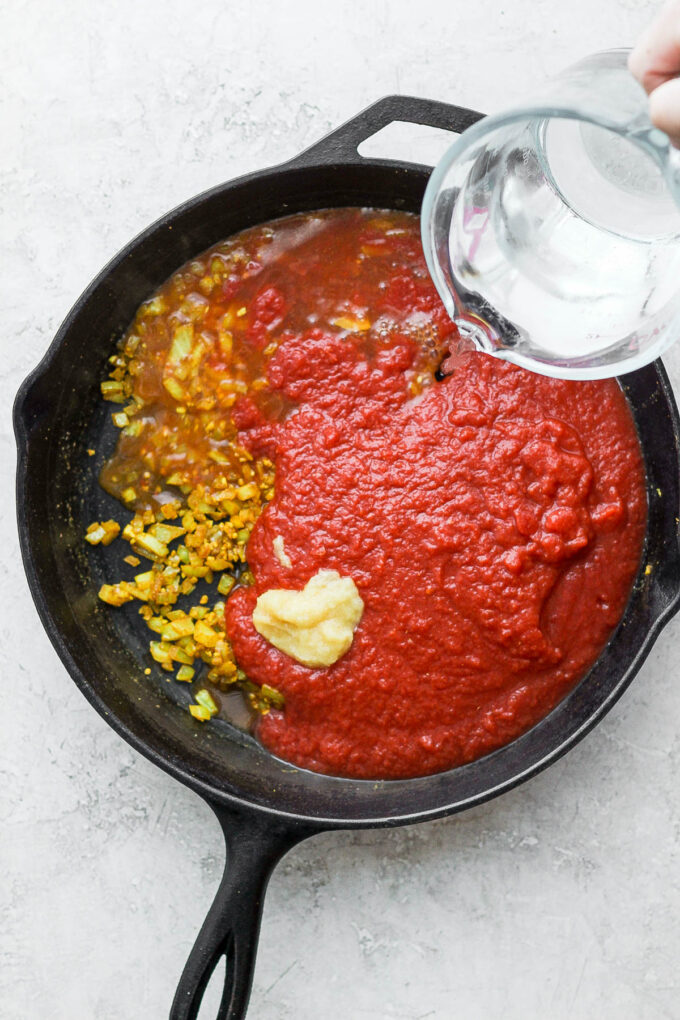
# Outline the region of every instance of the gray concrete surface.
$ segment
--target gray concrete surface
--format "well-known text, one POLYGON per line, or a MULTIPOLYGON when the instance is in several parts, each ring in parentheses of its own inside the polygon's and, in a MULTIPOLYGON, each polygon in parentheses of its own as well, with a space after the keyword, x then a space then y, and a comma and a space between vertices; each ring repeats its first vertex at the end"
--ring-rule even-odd
MULTIPOLYGON (((122 743, 76 691, 42 632, 24 581, 15 534, 10 402, 17 385, 42 354, 60 321, 89 279, 126 240, 175 203, 232 175, 282 160, 384 93, 399 92, 442 98, 491 112, 517 97, 541 76, 592 50, 631 43, 655 7, 640 0, 557 0, 378 2, 173 2, 13 0, 0 13, 0 168, 2 331, 0 426, 1 459, 0 656, 4 688, 0 743, 0 1016, 6 1020, 163 1020, 185 957, 220 876, 222 841, 209 809, 122 743)), ((680 623, 668 626, 634 685, 602 724, 568 757, 521 789, 460 817, 409 829, 323 835, 295 849, 278 869, 269 888, 250 1015, 258 1020, 326 1020, 402 1018, 409 1020, 656 1020, 679 1017, 680 828, 680 623)), ((416 158, 437 150, 438 139, 405 133, 390 144, 416 158)), ((680 384, 680 345, 665 360, 680 384)), ((212 990, 202 1018, 213 1020, 216 997, 212 990)))

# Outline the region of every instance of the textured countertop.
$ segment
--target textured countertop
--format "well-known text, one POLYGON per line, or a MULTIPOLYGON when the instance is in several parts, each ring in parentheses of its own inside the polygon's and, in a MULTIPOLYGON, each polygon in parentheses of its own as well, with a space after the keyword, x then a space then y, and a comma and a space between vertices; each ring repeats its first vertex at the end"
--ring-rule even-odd
MULTIPOLYGON (((5 1020, 163 1020, 189 948, 219 880, 223 855, 220 834, 207 806, 138 756, 103 723, 72 684, 41 629, 23 577, 15 534, 10 404, 18 384, 41 356, 65 313, 96 271, 134 234, 177 202, 241 172, 281 161, 385 93, 412 93, 493 111, 515 98, 542 76, 595 49, 631 44, 654 8, 641 0, 473 2, 223 2, 17 0, 3 6, 0 39, 2 138, 0 157, 2 332, 0 427, 1 458, 0 659, 5 687, 0 734, 0 1016, 5 1020)), ((268 894, 251 1008, 256 1020, 379 1020, 383 1018, 487 1020, 653 1020, 680 1017, 680 737, 680 620, 668 625, 634 684, 601 725, 560 763, 516 791, 459 817, 406 829, 322 835, 294 849, 275 872, 268 894)), ((387 146, 392 154, 424 159, 442 150, 436 133, 405 130, 387 146)), ((665 360, 680 385, 680 345, 665 360)))

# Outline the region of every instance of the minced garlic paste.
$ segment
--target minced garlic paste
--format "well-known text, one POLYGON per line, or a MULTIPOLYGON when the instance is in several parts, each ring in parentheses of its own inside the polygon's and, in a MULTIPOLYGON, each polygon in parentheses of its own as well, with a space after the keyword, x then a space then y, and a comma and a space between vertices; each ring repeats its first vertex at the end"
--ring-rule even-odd
POLYGON ((292 568, 292 562, 285 550, 284 540, 281 535, 277 535, 273 540, 273 550, 280 564, 284 567, 289 569, 292 568))
POLYGON ((270 589, 258 597, 252 618, 255 629, 273 645, 304 665, 311 667, 328 667, 348 651, 353 639, 354 631, 361 619, 364 605, 352 578, 340 576, 334 569, 317 571, 302 590, 270 589))

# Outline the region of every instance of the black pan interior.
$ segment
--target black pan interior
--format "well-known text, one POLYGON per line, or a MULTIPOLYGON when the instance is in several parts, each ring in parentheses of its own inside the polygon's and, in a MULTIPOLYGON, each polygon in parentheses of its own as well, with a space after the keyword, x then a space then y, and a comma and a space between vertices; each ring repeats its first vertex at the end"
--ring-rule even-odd
POLYGON ((141 302, 187 259, 240 229, 290 212, 343 205, 387 207, 419 211, 429 169, 382 161, 366 161, 360 165, 289 166, 257 174, 209 192, 174 211, 130 244, 101 274, 70 313, 44 361, 20 391, 15 413, 20 455, 18 490, 20 534, 28 577, 41 617, 59 654, 85 695, 122 735, 157 764, 218 802, 248 804, 267 812, 313 819, 327 825, 397 824, 461 809, 511 787, 563 753, 605 713, 631 680, 663 623, 676 608, 680 579, 676 517, 679 508, 678 421, 670 387, 659 362, 621 379, 633 410, 645 456, 650 508, 644 561, 622 623, 590 673, 549 716, 516 742, 468 766, 427 778, 404 781, 372 782, 320 777, 273 758, 252 739, 223 722, 199 727, 172 700, 190 697, 157 668, 146 678, 149 633, 132 605, 113 611, 99 602, 96 593, 102 580, 124 575, 118 543, 90 551, 81 538, 88 522, 119 514, 120 506, 101 491, 96 480, 102 460, 112 450, 117 433, 98 394, 107 359, 141 302))

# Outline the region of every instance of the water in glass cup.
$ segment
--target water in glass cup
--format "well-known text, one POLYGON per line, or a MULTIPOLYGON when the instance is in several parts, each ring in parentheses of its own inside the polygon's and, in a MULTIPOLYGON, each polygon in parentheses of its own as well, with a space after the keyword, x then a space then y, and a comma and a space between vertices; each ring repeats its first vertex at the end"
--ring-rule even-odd
POLYGON ((623 51, 591 57, 559 78, 543 102, 480 122, 461 136, 432 175, 423 207, 423 238, 429 267, 443 300, 465 336, 478 347, 545 374, 589 378, 617 374, 649 362, 680 333, 680 155, 648 120, 644 93, 627 71, 623 51))

